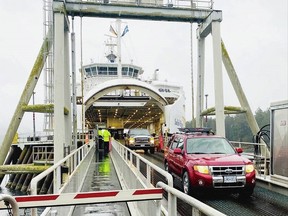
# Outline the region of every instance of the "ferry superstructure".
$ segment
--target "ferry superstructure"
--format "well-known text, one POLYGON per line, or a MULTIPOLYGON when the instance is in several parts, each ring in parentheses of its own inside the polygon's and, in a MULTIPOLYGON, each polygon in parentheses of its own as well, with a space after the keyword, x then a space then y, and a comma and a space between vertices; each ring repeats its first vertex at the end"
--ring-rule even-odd
MULTIPOLYGON (((119 48, 121 37, 114 37, 110 36, 106 44, 108 51, 106 55, 107 63, 93 63, 83 66, 82 69, 84 74, 83 91, 85 107, 85 117, 86 120, 85 127, 94 128, 97 126, 114 128, 119 129, 128 129, 134 127, 144 127, 149 129, 151 133, 162 134, 164 125, 170 133, 176 132, 181 127, 185 127, 185 95, 182 86, 164 81, 158 80, 158 75, 159 69, 154 70, 153 78, 145 80, 141 78, 144 72, 143 68, 134 64, 121 63, 121 52, 119 48), (94 98, 92 102, 87 102, 92 98, 94 98), (117 52, 113 49, 117 47, 117 52), (121 70, 121 74, 117 73, 121 70)), ((81 83, 78 83, 78 97, 81 98, 81 83)), ((121 29, 121 23, 119 20, 115 22, 119 25, 116 29, 121 29)), ((83 117, 83 115, 79 115, 79 123, 83 117)), ((77 110, 81 113, 80 106, 77 110)), ((124 28, 122 35, 126 29, 124 28)))

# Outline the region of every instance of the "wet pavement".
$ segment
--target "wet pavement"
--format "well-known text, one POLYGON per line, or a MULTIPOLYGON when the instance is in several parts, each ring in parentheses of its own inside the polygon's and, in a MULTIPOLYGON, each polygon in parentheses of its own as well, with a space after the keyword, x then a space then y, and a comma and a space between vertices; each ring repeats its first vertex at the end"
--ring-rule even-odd
MULTIPOLYGON (((95 159, 97 161, 93 161, 90 166, 81 191, 83 192, 94 191, 122 190, 119 182, 112 162, 109 156, 103 158, 95 159)), ((127 204, 123 202, 117 203, 106 203, 86 205, 77 206, 74 211, 73 215, 77 216, 81 215, 90 216, 130 216, 130 213, 128 209, 127 204)))

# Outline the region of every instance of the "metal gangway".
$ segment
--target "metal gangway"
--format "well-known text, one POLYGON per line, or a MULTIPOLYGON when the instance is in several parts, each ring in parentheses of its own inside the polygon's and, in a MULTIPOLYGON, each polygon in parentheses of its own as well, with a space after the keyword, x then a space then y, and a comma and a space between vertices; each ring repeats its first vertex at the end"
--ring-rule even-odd
POLYGON ((1 195, 0 199, 6 202, 0 202, 0 209, 10 209, 14 216, 19 215, 19 208, 24 209, 31 209, 31 215, 38 215, 39 210, 36 208, 43 207, 48 207, 40 213, 42 216, 49 215, 72 215, 76 205, 116 202, 130 202, 128 204, 131 215, 171 215, 177 215, 177 199, 180 199, 192 206, 193 215, 200 215, 203 213, 209 215, 223 216, 224 214, 218 211, 190 196, 186 195, 180 191, 173 188, 173 178, 169 173, 155 165, 117 141, 112 140, 112 148, 110 156, 113 163, 120 182, 123 190, 80 192, 87 174, 88 168, 97 154, 95 153, 96 147, 91 139, 88 145, 84 145, 67 156, 60 161, 32 179, 31 184, 31 195, 12 197, 8 195, 1 195), (37 183, 51 173, 53 173, 56 186, 59 190, 59 193, 55 194, 39 195, 37 191, 37 183), (66 178, 60 185, 56 183, 57 179, 61 182, 60 176, 61 168, 64 164, 72 168, 68 170, 66 178), (154 176, 156 172, 164 176, 167 182, 155 182, 154 176), (140 163, 145 164, 145 176, 140 169, 140 163), (164 190, 168 193, 167 201, 164 198, 164 190))

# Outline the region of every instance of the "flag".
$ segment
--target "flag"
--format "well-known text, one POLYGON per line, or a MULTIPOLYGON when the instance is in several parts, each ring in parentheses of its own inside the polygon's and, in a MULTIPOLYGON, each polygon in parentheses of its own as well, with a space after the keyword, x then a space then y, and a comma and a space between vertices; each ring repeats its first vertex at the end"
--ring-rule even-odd
POLYGON ((125 27, 121 36, 122 37, 129 31, 128 26, 127 24, 126 27, 125 27))
POLYGON ((113 27, 110 25, 110 32, 114 34, 116 37, 117 35, 117 34, 113 27))

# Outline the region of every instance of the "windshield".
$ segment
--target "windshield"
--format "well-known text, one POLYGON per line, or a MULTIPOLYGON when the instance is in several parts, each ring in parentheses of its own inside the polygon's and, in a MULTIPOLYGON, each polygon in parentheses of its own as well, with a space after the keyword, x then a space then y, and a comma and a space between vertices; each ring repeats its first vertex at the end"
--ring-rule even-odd
POLYGON ((215 137, 211 138, 212 137, 208 137, 206 138, 193 138, 187 139, 187 154, 235 154, 235 152, 234 148, 230 145, 226 139, 222 138, 215 137))
POLYGON ((143 135, 150 136, 150 134, 148 130, 146 129, 130 129, 129 134, 132 135, 143 135))

